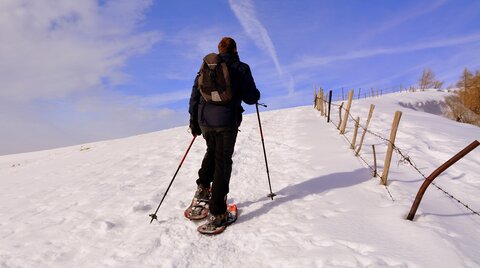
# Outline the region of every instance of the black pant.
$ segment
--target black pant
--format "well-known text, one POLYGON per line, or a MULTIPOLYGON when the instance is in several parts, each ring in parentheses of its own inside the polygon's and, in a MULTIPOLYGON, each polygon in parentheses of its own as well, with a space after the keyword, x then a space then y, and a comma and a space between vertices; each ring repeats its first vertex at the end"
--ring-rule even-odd
POLYGON ((202 132, 207 145, 207 150, 198 173, 199 177, 197 181, 197 185, 202 185, 205 187, 210 187, 211 182, 212 184, 211 194, 212 194, 209 204, 211 214, 216 215, 225 213, 226 209, 226 196, 229 191, 229 183, 233 164, 232 157, 236 140, 238 129, 218 128, 206 128, 202 127, 202 132))

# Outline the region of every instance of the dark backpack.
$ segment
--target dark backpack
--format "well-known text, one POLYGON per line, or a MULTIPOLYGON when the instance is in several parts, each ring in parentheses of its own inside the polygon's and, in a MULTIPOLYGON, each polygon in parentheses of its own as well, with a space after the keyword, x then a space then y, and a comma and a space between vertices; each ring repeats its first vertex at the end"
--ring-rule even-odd
POLYGON ((206 102, 210 103, 219 104, 223 104, 227 103, 231 100, 233 95, 232 92, 229 72, 226 64, 223 60, 219 55, 214 53, 210 53, 204 57, 202 65, 199 72, 198 84, 198 88, 202 96, 206 102))

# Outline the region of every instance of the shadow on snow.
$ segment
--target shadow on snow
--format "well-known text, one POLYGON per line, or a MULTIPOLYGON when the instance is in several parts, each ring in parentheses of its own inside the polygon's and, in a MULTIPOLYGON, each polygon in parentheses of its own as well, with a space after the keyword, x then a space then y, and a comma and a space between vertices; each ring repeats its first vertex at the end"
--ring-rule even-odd
POLYGON ((342 172, 330 174, 323 176, 314 178, 292 185, 286 187, 278 191, 276 196, 272 202, 267 196, 253 201, 249 201, 238 203, 239 209, 246 208, 255 203, 261 202, 265 202, 262 207, 245 214, 241 214, 238 220, 239 223, 243 222, 267 213, 273 208, 293 200, 301 199, 307 196, 324 192, 335 189, 348 187, 365 182, 371 178, 371 174, 367 168, 363 168, 350 172, 342 172))

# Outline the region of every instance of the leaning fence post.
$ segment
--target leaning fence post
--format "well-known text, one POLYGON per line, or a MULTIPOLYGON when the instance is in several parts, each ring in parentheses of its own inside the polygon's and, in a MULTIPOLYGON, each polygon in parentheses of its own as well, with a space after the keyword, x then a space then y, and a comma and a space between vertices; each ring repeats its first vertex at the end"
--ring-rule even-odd
POLYGON ((407 217, 408 220, 412 221, 414 217, 423 196, 428 187, 433 181, 435 178, 452 165, 467 154, 480 145, 480 143, 477 139, 461 151, 451 158, 446 162, 434 171, 423 183, 418 192, 414 202, 409 213, 407 217))
POLYGON ((354 150, 355 148, 355 146, 357 135, 359 124, 360 119, 358 116, 356 119, 354 132, 352 141, 351 148, 352 149, 354 150))
POLYGON ((365 136, 370 122, 371 118, 372 117, 375 106, 376 105, 371 104, 365 127, 360 140, 359 147, 358 147, 355 155, 358 156, 362 147, 364 139, 365 136))
POLYGON ((374 161, 374 172, 373 177, 376 177, 377 175, 377 163, 376 156, 375 145, 372 144, 373 153, 374 161))
POLYGON ((389 169, 390 167, 391 159, 394 147, 394 144, 402 112, 398 111, 396 111, 392 125, 388 147, 383 169, 381 177, 381 180, 383 185, 387 185, 387 181, 389 169))
POLYGON ((331 108, 332 94, 332 90, 329 91, 328 104, 328 112, 327 123, 331 122, 330 121, 330 114, 331 108))
POLYGON ((342 121, 342 116, 341 114, 344 103, 345 102, 342 102, 339 108, 339 123, 337 127, 337 129, 341 129, 340 128, 342 121))
POLYGON ((340 134, 344 134, 345 132, 346 126, 348 121, 349 113, 351 107, 352 97, 353 99, 354 90, 350 90, 348 95, 348 99, 347 103, 346 110, 340 131, 340 134))

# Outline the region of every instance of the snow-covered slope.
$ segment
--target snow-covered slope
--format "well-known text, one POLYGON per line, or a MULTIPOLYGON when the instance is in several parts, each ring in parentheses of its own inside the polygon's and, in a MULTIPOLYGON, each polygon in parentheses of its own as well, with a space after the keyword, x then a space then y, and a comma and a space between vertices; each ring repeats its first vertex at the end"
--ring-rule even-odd
MULTIPOLYGON (((0 267, 476 267, 480 266, 480 218, 435 188, 428 189, 414 222, 404 220, 423 178, 394 154, 389 181, 389 189, 395 201, 371 174, 369 169, 357 158, 337 130, 309 106, 261 113, 273 188, 278 195, 273 201, 266 198, 268 186, 256 115, 246 115, 237 141, 229 200, 238 204, 240 215, 238 221, 219 236, 210 237, 201 235, 196 231, 197 224, 184 219, 183 213, 195 190, 196 174, 205 150, 203 139, 197 139, 159 212, 159 221, 150 224, 148 214, 154 211, 169 183, 191 139, 184 127, 123 139, 32 153, 0 157, 0 267)), ((353 101, 352 114, 365 120, 370 102, 376 105, 370 128, 388 138, 395 109, 403 111, 396 144, 408 154, 423 173, 429 174, 461 149, 480 136, 480 128, 454 122, 432 113, 445 94, 440 92, 393 93, 384 97, 353 101), (420 103, 429 105, 427 109, 419 109, 420 103)), ((476 210, 480 211, 480 149, 476 149, 436 179, 437 183, 476 210)), ((371 143, 377 146, 380 169, 386 147, 385 143, 368 134, 361 156, 371 162, 371 143)), ((345 136, 352 138, 351 122, 345 136)))

